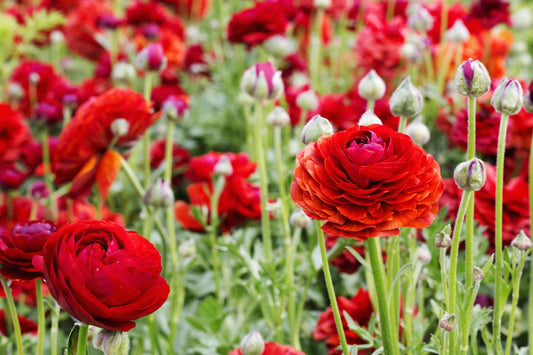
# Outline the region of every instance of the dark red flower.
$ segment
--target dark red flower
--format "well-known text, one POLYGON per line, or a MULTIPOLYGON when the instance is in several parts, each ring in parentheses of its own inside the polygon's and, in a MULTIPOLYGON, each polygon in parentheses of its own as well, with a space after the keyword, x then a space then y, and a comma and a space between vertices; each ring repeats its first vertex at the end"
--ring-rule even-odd
MULTIPOLYGON (((23 317, 19 315, 18 318, 21 329, 21 334, 29 334, 36 335, 38 327, 35 322, 27 318, 23 317)), ((0 308, 0 333, 5 336, 8 336, 7 329, 7 322, 11 322, 11 319, 6 319, 5 310, 0 308)))
MULTIPOLYGON (((260 355, 304 355, 306 354, 295 349, 290 346, 286 345, 282 345, 274 342, 265 342, 265 346, 264 351, 260 355)), ((243 355, 240 348, 232 350, 228 355, 243 355)))
POLYGON ((151 99, 153 102, 154 108, 156 111, 161 109, 163 104, 168 97, 173 96, 177 98, 181 98, 187 102, 189 101, 188 96, 182 87, 176 84, 177 85, 161 85, 153 88, 151 94, 151 99))
MULTIPOLYGON (((172 151, 172 186, 175 187, 180 185, 183 181, 185 170, 186 172, 190 156, 188 150, 174 143, 173 142, 172 151)), ((151 169, 156 169, 164 162, 166 142, 164 139, 160 139, 153 142, 153 143, 150 149, 150 159, 151 169)))
POLYGON ((15 161, 20 155, 22 147, 29 142, 32 138, 28 127, 24 121, 24 116, 20 112, 15 110, 9 105, 4 103, 0 103, 0 162, 6 162, 15 161))
POLYGON ((172 6, 181 17, 187 18, 193 20, 198 20, 204 18, 210 8, 211 0, 159 0, 162 2, 172 6))
POLYGON ((185 55, 184 64, 184 68, 190 73, 194 75, 209 75, 209 69, 206 57, 206 55, 202 46, 203 45, 192 45, 188 47, 185 55))
POLYGON ((7 278, 17 280, 31 280, 37 278, 42 277, 42 273, 35 268, 32 264, 32 258, 42 254, 42 249, 44 244, 51 234, 56 231, 56 227, 52 222, 46 221, 32 221, 22 225, 16 225, 13 229, 11 233, 4 232, 0 233, 0 273, 7 278))
MULTIPOLYGON (((361 287, 356 294, 350 299, 343 297, 337 297, 337 301, 341 315, 342 322, 348 345, 364 344, 365 342, 357 333, 349 329, 348 325, 343 312, 347 312, 354 321, 361 327, 366 328, 373 313, 373 309, 369 293, 361 287)), ((319 341, 326 340, 326 346, 329 348, 328 355, 341 355, 342 351, 336 349, 340 344, 339 338, 331 306, 327 310, 321 313, 314 331, 312 333, 315 340, 319 341)), ((365 351, 359 351, 358 355, 364 355, 368 353, 365 351)))
MULTIPOLYGON (((0 232, 10 232, 14 228, 16 224, 26 224, 30 219, 33 200, 31 198, 18 196, 9 198, 5 193, 0 196, 0 219, 0 232)), ((37 220, 41 220, 45 218, 45 211, 44 207, 38 204, 37 207, 37 212, 35 218, 37 220)))
POLYGON ((99 221, 81 221, 63 226, 49 238, 44 247, 42 259, 34 258, 35 265, 42 264, 45 278, 51 294, 65 311, 81 322, 110 330, 127 331, 136 326, 134 320, 154 312, 166 301, 169 293, 169 286, 160 274, 162 269, 160 253, 147 239, 114 223, 99 221))
POLYGON ((470 10, 466 22, 469 29, 481 27, 483 29, 489 30, 499 24, 511 25, 510 12, 510 5, 508 1, 502 0, 478 0, 470 4, 470 10))
MULTIPOLYGON (((359 269, 361 265, 357 259, 353 255, 349 250, 345 249, 339 255, 334 258, 330 260, 330 264, 334 266, 339 272, 349 274, 353 274, 359 269)), ((331 250, 335 245, 339 237, 328 234, 327 233, 325 242, 326 244, 326 249, 331 250)), ((363 244, 358 246, 352 246, 353 249, 364 258, 365 250, 363 244)))
POLYGON ((181 39, 184 39, 184 26, 179 17, 173 14, 164 6, 154 1, 148 2, 144 2, 137 0, 126 8, 126 22, 129 24, 140 28, 144 26, 156 25, 157 26, 166 28, 176 35, 181 39))
POLYGON ((309 217, 327 222, 321 228, 326 232, 340 236, 365 240, 370 237, 398 235, 400 227, 411 227, 420 228, 430 225, 435 217, 438 207, 437 203, 442 193, 443 185, 439 166, 431 156, 413 142, 408 136, 381 125, 354 126, 344 131, 322 137, 298 153, 291 190, 291 198, 309 217))

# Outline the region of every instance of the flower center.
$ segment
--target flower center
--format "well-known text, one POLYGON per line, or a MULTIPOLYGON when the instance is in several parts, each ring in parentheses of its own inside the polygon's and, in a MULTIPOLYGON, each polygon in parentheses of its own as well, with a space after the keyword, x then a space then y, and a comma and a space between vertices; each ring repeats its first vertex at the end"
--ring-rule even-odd
POLYGON ((346 151, 347 155, 353 163, 361 166, 366 165, 371 165, 382 160, 385 153, 385 144, 382 138, 378 137, 374 132, 366 131, 362 135, 347 143, 346 151))

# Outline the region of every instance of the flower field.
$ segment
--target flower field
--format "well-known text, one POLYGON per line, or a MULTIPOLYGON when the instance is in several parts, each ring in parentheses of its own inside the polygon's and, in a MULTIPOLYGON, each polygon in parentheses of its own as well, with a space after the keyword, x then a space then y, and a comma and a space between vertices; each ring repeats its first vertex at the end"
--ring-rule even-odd
POLYGON ((533 267, 531 260, 533 174, 533 5, 524 0, 6 0, 0 2, 0 205, 0 354, 211 355, 304 355, 533 354, 533 267))

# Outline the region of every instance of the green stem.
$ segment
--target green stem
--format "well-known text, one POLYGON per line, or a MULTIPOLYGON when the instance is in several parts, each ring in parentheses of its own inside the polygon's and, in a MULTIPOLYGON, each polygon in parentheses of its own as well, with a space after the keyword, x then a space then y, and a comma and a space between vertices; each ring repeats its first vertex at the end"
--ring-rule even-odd
MULTIPOLYGON (((173 144, 175 123, 171 120, 167 120, 167 131, 165 151, 165 172, 164 177, 165 181, 171 185, 172 179, 173 157, 172 153, 173 151, 173 144)), ((173 266, 175 268, 179 268, 178 257, 176 236, 175 229, 175 219, 174 214, 173 207, 171 204, 166 210, 166 214, 168 234, 169 241, 172 260, 173 266)))
MULTIPOLYGON (((148 128, 143 136, 143 151, 144 183, 144 187, 148 188, 150 181, 150 133, 148 128)), ((151 72, 147 72, 145 76, 143 94, 144 92, 144 98, 148 105, 149 105, 151 101, 151 97, 152 79, 153 76, 151 72)))
POLYGON ((37 354, 39 355, 43 355, 44 338, 45 332, 45 316, 43 298, 41 285, 43 281, 39 278, 35 279, 36 299, 38 314, 38 327, 37 354))
POLYGON ((496 176, 496 187, 495 210, 496 217, 495 222, 495 289, 494 302, 493 325, 493 332, 494 340, 493 345, 495 354, 502 354, 501 335, 501 318, 503 311, 502 297, 503 295, 502 285, 503 259, 502 236, 502 216, 503 192, 504 180, 503 182, 504 168, 505 144, 509 114, 502 114, 501 119, 498 140, 496 176))
POLYGON ((51 337, 51 355, 57 355, 58 334, 59 322, 60 310, 61 312, 60 306, 56 303, 58 302, 54 302, 54 307, 52 310, 51 331, 50 333, 51 337))
POLYGON ((81 323, 80 326, 78 335, 77 348, 77 355, 85 355, 87 352, 87 342, 88 330, 88 326, 89 325, 81 323))
POLYGON ((369 110, 373 110, 375 105, 375 101, 373 100, 368 100, 367 103, 367 108, 365 109, 369 110))
POLYGON ((514 328, 515 318, 517 305, 520 293, 520 283, 524 266, 527 259, 528 252, 520 251, 520 259, 518 267, 516 271, 512 276, 512 304, 509 322, 506 347, 505 355, 510 355, 514 328))
POLYGON ((14 301, 11 290, 5 278, 0 274, 0 281, 2 285, 7 299, 8 305, 8 312, 11 318, 12 323, 16 341, 18 353, 19 355, 23 355, 24 353, 22 341, 22 337, 20 324, 18 318, 16 307, 14 301))
POLYGON ((268 180, 266 168, 266 164, 262 133, 264 128, 263 121, 263 113, 262 104, 258 103, 255 107, 256 111, 255 133, 256 149, 260 179, 261 212, 261 219, 262 237, 264 242, 265 254, 265 258, 268 263, 272 260, 272 247, 270 225, 270 217, 267 209, 268 201, 268 180))
POLYGON ((296 323, 297 319, 297 310, 295 302, 295 298, 294 275, 294 256, 296 251, 297 245, 300 239, 301 232, 301 228, 295 228, 294 233, 293 240, 290 246, 290 251, 288 257, 286 278, 287 276, 288 300, 288 304, 287 308, 289 324, 290 338, 291 344, 297 349, 301 349, 301 346, 299 336, 299 323, 296 323))
POLYGON ((398 344, 393 341, 394 340, 392 325, 390 321, 390 314, 388 300, 388 292, 385 283, 386 276, 382 261, 382 253, 378 237, 368 238, 366 242, 366 246, 370 261, 378 300, 379 323, 384 349, 384 353, 388 355, 395 355, 399 354, 398 344))
MULTIPOLYGON (((530 298, 528 308, 528 335, 529 355, 533 355, 533 300, 531 297, 533 294, 533 263, 530 263, 530 267, 529 292, 530 298)), ((529 201, 530 223, 530 237, 533 236, 533 136, 532 134, 531 141, 529 161, 529 173, 528 177, 529 189, 529 201)))
MULTIPOLYGON (((466 218, 466 237, 465 242, 466 264, 465 272, 466 274, 466 289, 470 288, 473 284, 473 276, 474 242, 473 244, 474 236, 474 204, 475 199, 471 198, 467 207, 466 218)), ((476 97, 468 97, 468 137, 467 156, 467 160, 475 159, 476 149, 476 127, 475 123, 476 117, 476 97)))
POLYGON ((446 248, 439 248, 440 251, 439 256, 439 261, 441 272, 441 280, 443 291, 444 299, 447 309, 449 309, 449 298, 447 286, 448 276, 446 270, 446 264, 445 260, 446 254, 446 248))
POLYGON ((407 117, 401 116, 400 115, 400 119, 398 127, 398 132, 403 133, 404 133, 407 123, 407 117))
POLYGON ((218 216, 218 206, 220 197, 224 188, 225 182, 225 176, 217 176, 213 189, 213 194, 211 197, 211 209, 210 218, 209 237, 211 245, 213 268, 213 272, 215 281, 216 291, 216 297, 219 303, 223 304, 222 290, 219 272, 220 270, 220 264, 216 240, 218 232, 219 221, 218 216))
POLYGON ((149 332, 150 344, 150 351, 151 355, 160 354, 160 350, 159 352, 160 347, 158 339, 158 332, 156 322, 155 314, 153 313, 147 316, 148 323, 149 332))
MULTIPOLYGON (((447 310, 448 314, 456 314, 455 310, 456 308, 456 291, 458 282, 457 277, 457 270, 458 256, 460 237, 463 221, 465 217, 467 205, 474 191, 464 190, 454 226, 452 238, 452 244, 450 265, 449 288, 449 295, 448 308, 447 310)), ((456 330, 454 329, 448 335, 449 344, 448 348, 451 354, 455 354, 455 336, 456 330)))
POLYGON ((323 269, 325 280, 332 309, 336 325, 337 330, 344 355, 350 355, 340 313, 336 299, 335 291, 333 285, 329 265, 325 243, 324 235, 321 226, 321 222, 318 220, 316 220, 316 226, 318 241, 320 248, 323 269))

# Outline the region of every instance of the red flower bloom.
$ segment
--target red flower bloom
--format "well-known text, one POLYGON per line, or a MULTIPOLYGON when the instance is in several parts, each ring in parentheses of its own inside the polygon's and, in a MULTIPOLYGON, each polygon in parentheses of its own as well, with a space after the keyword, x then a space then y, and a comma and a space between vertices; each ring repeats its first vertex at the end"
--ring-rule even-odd
MULTIPOLYGON (((18 318, 21 329, 22 334, 29 334, 36 335, 38 327, 35 322, 27 318, 18 315, 18 318)), ((4 335, 4 336, 8 336, 7 329, 8 329, 7 324, 8 320, 9 322, 12 320, 6 318, 4 309, 0 309, 0 333, 4 335)))
MULTIPOLYGON (((16 224, 23 224, 29 221, 32 205, 32 199, 25 197, 14 197, 9 200, 6 195, 0 195, 0 197, 3 202, 0 206, 0 232, 9 232, 14 228, 16 224)), ((39 204, 37 208, 36 220, 41 220, 45 218, 45 209, 39 204)))
POLYGON ((291 198, 309 217, 326 221, 322 228, 325 232, 344 237, 349 237, 363 240, 369 237, 390 236, 399 234, 399 228, 405 226, 419 228, 430 225, 435 217, 438 208, 437 203, 443 190, 443 184, 440 174, 440 168, 433 158, 413 142, 408 136, 381 125, 356 126, 329 136, 324 136, 298 153, 291 190, 291 198))
MULTIPOLYGON (((70 200, 66 197, 62 197, 58 199, 58 216, 55 224, 60 227, 70 222, 73 222, 85 220, 95 220, 97 217, 97 212, 94 205, 83 200, 77 199, 70 200)), ((100 205, 100 220, 105 221, 113 222, 123 226, 125 225, 124 217, 121 214, 110 211, 108 207, 104 205, 100 205)))
POLYGON ((100 193, 104 199, 110 186, 115 179, 120 169, 120 154, 109 148, 114 139, 114 135, 111 131, 111 125, 117 118, 125 119, 129 124, 128 132, 116 140, 114 147, 119 148, 130 148, 145 131, 159 116, 151 114, 143 96, 128 89, 111 89, 102 95, 92 99, 83 104, 77 111, 74 117, 61 133, 56 153, 53 158, 53 170, 55 174, 55 182, 59 185, 72 181, 72 186, 70 192, 71 196, 82 196, 88 194, 93 184, 97 183, 100 193))
MULTIPOLYGON (((261 216, 261 209, 259 188, 250 184, 247 179, 255 170, 257 164, 250 162, 246 154, 242 153, 238 154, 211 152, 202 156, 192 158, 189 162, 189 169, 185 176, 194 182, 186 188, 192 206, 210 208, 211 195, 213 191, 213 177, 215 165, 224 154, 233 166, 233 173, 226 177, 224 189, 220 197, 218 209, 222 230, 225 232, 249 219, 258 220, 261 216)), ((205 231, 202 224, 193 217, 189 206, 183 201, 177 201, 175 207, 176 218, 184 228, 201 232, 205 231)))
MULTIPOLYGON (((357 259, 353 255, 349 250, 345 249, 337 256, 330 261, 330 264, 334 266, 339 272, 349 274, 353 274, 358 270, 361 265, 357 259)), ((328 251, 334 247, 337 241, 338 237, 328 234, 325 241, 326 247, 328 251)), ((352 246, 353 249, 364 258, 365 252, 364 245, 358 246, 352 246)))
MULTIPOLYGON (((365 342, 361 339, 357 333, 349 329, 349 328, 343 312, 347 312, 354 321, 362 327, 367 327, 373 312, 372 305, 368 291, 361 288, 350 300, 345 297, 337 297, 337 300, 348 345, 364 344, 365 342)), ((312 333, 315 340, 319 341, 326 340, 326 346, 329 348, 328 355, 341 355, 342 351, 336 349, 340 344, 340 342, 335 323, 333 313, 331 307, 328 307, 327 310, 321 313, 314 331, 312 333)), ((359 351, 358 354, 361 355, 367 354, 367 351, 359 351)))
POLYGON ((16 225, 11 233, 4 232, 0 234, 0 273, 7 278, 17 280, 31 280, 37 278, 42 277, 42 272, 38 271, 32 264, 32 258, 42 254, 42 249, 44 244, 51 234, 56 231, 56 226, 51 222, 45 221, 41 222, 37 221, 33 221, 22 225, 16 225))
POLYGON ((202 19, 207 13, 210 7, 211 0, 159 0, 162 2, 170 5, 174 7, 178 14, 182 17, 190 19, 202 19))
POLYGON ((42 259, 33 261, 37 264, 42 263, 45 278, 51 294, 65 311, 81 322, 110 330, 127 331, 136 326, 133 320, 154 312, 166 301, 169 291, 169 286, 160 274, 162 269, 160 255, 156 248, 143 237, 132 231, 127 231, 115 223, 99 221, 82 221, 65 225, 50 237, 44 246, 42 259))
MULTIPOLYGON (((22 281, 12 280, 9 286, 10 289, 15 302, 23 302, 27 305, 31 307, 36 307, 37 303, 36 296, 36 284, 34 280, 26 280, 22 281)), ((48 289, 45 283, 41 283, 41 290, 43 297, 48 297, 49 293, 48 289)), ((0 298, 4 298, 6 297, 4 289, 0 286, 0 298)))
POLYGON ((142 2, 137 0, 126 8, 126 22, 131 25, 139 27, 156 25, 157 26, 166 28, 181 39, 184 39, 184 26, 180 18, 174 15, 164 6, 156 2, 142 2))
MULTIPOLYGON (((283 345, 273 342, 265 342, 265 346, 264 350, 261 355, 304 355, 306 354, 287 345, 283 345)), ((240 348, 232 350, 228 355, 243 355, 240 348)))
POLYGON ((16 160, 20 155, 22 147, 29 142, 32 138, 28 127, 24 121, 23 115, 18 111, 13 110, 10 105, 4 103, 0 103, 0 162, 11 162, 16 160))
POLYGON ((469 14, 467 18, 467 27, 470 29, 476 28, 479 30, 476 33, 483 29, 489 30, 499 24, 504 24, 511 25, 509 2, 502 0, 479 0, 471 3, 469 14))
POLYGON ((176 98, 180 98, 184 101, 188 103, 189 99, 186 93, 180 86, 176 84, 177 85, 161 85, 153 88, 151 94, 151 101, 153 102, 154 108, 157 111, 161 109, 163 104, 167 98, 171 96, 175 96, 176 98))

